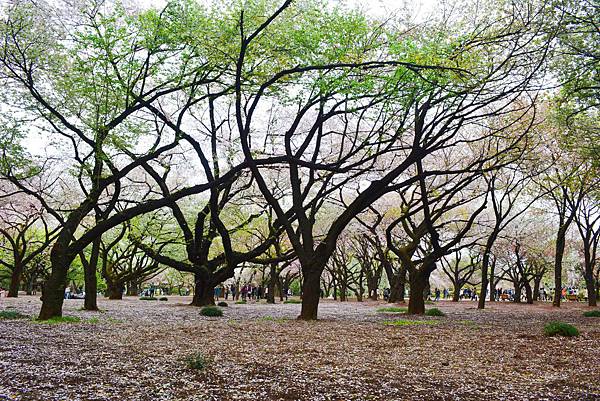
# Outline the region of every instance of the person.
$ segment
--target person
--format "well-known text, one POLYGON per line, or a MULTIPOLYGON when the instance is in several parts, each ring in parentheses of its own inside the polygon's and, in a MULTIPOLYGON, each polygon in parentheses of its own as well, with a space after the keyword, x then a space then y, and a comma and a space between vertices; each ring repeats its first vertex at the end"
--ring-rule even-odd
POLYGON ((245 301, 248 293, 248 287, 249 286, 245 285, 241 288, 241 292, 242 300, 245 301))
POLYGON ((68 285, 65 289, 64 299, 71 299, 71 290, 69 286, 68 285))
POLYGON ((435 301, 439 301, 440 299, 441 292, 440 292, 439 288, 436 287, 435 290, 435 301))
POLYGON ((383 296, 385 301, 388 301, 390 296, 390 288, 385 288, 383 291, 383 296))
POLYGON ((222 287, 218 286, 214 288, 214 295, 217 301, 219 301, 219 300, 221 293, 221 288, 222 287))

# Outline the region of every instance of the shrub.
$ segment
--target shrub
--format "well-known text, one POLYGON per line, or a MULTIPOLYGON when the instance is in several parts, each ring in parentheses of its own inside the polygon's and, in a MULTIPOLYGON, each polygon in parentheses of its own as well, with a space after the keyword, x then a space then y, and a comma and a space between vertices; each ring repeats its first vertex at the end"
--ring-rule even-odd
POLYGON ((244 304, 248 303, 244 300, 238 300, 240 301, 236 301, 235 304, 244 304))
POLYGON ((202 308, 200 312, 202 316, 215 317, 219 317, 223 316, 223 314, 222 310, 215 306, 207 306, 203 308, 202 308))
POLYGON ((168 301, 168 298, 166 297, 163 297, 159 298, 159 301, 168 301))
POLYGON ((155 301, 158 299, 155 297, 143 296, 139 298, 139 300, 146 301, 155 301))
POLYGON ((22 319, 27 318, 27 316, 20 313, 21 312, 16 311, 2 310, 4 311, 0 311, 0 319, 22 319))
POLYGON ((424 303, 426 304, 424 305, 434 305, 435 303, 435 302, 430 300, 426 300, 424 303))
POLYGON ((586 317, 600 317, 600 310, 591 310, 593 311, 588 311, 583 313, 583 316, 586 317))
POLYGON ((408 308, 404 307, 383 307, 377 309, 377 312, 384 313, 406 313, 408 310, 408 308))
POLYGON ((289 299, 283 302, 285 304, 301 304, 302 302, 301 300, 295 299, 289 299))
POLYGON ((228 307, 228 303, 223 301, 222 301, 218 303, 218 306, 223 307, 228 307))
POLYGON ((185 358, 185 362, 188 368, 196 370, 204 370, 210 363, 212 361, 201 353, 201 352, 197 352, 192 354, 185 358))
POLYGON ((558 336, 556 335, 567 337, 579 336, 579 332, 577 328, 570 324, 562 322, 555 321, 547 324, 544 328, 544 334, 547 336, 558 336))
POLYGON ((425 315, 430 316, 445 316, 445 312, 444 314, 440 309, 436 308, 430 308, 432 309, 428 309, 425 313, 425 315))

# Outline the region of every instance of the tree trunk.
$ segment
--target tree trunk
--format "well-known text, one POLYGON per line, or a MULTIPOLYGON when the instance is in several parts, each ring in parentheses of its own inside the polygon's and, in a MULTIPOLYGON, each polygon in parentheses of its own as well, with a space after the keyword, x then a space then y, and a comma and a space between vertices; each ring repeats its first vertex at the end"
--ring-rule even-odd
POLYGON ((209 275, 205 272, 196 272, 195 275, 195 288, 193 298, 191 305, 196 306, 203 307, 201 306, 215 305, 214 298, 214 289, 216 284, 209 279, 209 275))
POLYGON ((267 303, 274 304, 275 302, 275 292, 276 284, 278 280, 277 273, 277 264, 275 263, 271 263, 270 266, 270 273, 268 285, 267 303))
POLYGON ((42 305, 38 319, 45 320, 55 317, 61 317, 68 270, 71 264, 72 258, 67 257, 61 249, 61 245, 58 241, 53 247, 51 255, 51 272, 50 276, 44 285, 42 293, 42 305))
POLYGON ((515 289, 514 296, 514 300, 512 300, 516 303, 521 303, 521 299, 522 289, 519 283, 513 283, 514 289, 515 289))
POLYGON ((533 299, 532 288, 528 280, 526 279, 524 279, 524 284, 526 299, 527 304, 533 304, 533 299))
POLYGON ((542 277, 534 277, 533 299, 533 301, 539 301, 540 286, 541 284, 542 277))
POLYGON ((410 287, 410 294, 408 308, 408 314, 415 315, 421 315, 425 313, 424 293, 428 285, 429 275, 423 273, 419 271, 415 271, 414 273, 409 273, 410 287))
MULTIPOLYGON (((585 281, 588 294, 588 305, 593 307, 597 306, 597 289, 595 284, 595 280, 593 276, 592 270, 590 268, 589 274, 586 270, 585 277, 585 281)), ((587 266, 586 269, 587 270, 587 266)))
POLYGON ((97 267, 99 258, 101 237, 99 237, 93 241, 91 253, 89 261, 84 267, 85 290, 84 310, 94 311, 98 310, 97 301, 97 267))
POLYGON ((460 295, 461 287, 458 286, 454 286, 454 290, 452 300, 452 302, 459 302, 460 298, 460 295))
POLYGON ((8 295, 8 297, 18 297, 18 295, 23 267, 22 263, 16 261, 12 272, 8 295))
POLYGON ((111 282, 107 281, 107 294, 109 299, 112 300, 121 300, 122 298, 124 287, 123 283, 110 281, 111 282))
POLYGON ((320 279, 325 263, 316 263, 316 265, 310 266, 302 269, 303 277, 304 279, 302 285, 302 303, 301 312, 298 319, 305 320, 317 320, 318 308, 320 297, 320 279))
POLYGON ((489 299, 490 302, 495 302, 496 300, 496 292, 495 271, 495 263, 490 264, 489 281, 489 286, 490 290, 489 299))
POLYGON ((562 264, 566 241, 566 233, 569 223, 561 224, 557 234, 556 247, 555 257, 554 282, 555 287, 554 294, 553 306, 560 307, 562 292, 562 264))

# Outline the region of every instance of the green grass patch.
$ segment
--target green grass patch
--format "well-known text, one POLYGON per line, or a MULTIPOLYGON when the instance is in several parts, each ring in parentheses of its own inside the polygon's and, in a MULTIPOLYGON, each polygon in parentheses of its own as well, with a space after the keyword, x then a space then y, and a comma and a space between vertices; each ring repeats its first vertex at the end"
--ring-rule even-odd
POLYGON ((200 312, 201 315, 209 317, 219 317, 223 316, 223 311, 219 308, 215 306, 206 306, 201 309, 200 312))
POLYGON ((445 312, 444 314, 440 309, 436 308, 430 308, 432 309, 428 309, 425 313, 425 315, 430 316, 440 317, 445 316, 445 312))
POLYGON ((9 310, 2 310, 4 311, 0 311, 0 319, 12 320, 17 319, 25 319, 29 317, 25 315, 24 315, 17 311, 9 310))
POLYGON ((159 299, 155 297, 151 297, 143 296, 144 297, 140 297, 139 300, 146 301, 155 301, 159 299))
POLYGON ((189 369, 199 370, 203 370, 207 368, 210 364, 212 360, 204 355, 204 354, 200 352, 195 353, 190 355, 186 357, 184 361, 185 361, 186 365, 189 369))
POLYGON ((404 307, 383 307, 377 309, 377 312, 382 313, 404 313, 408 312, 408 308, 404 307))
POLYGON ((33 321, 34 323, 43 324, 61 324, 80 323, 81 321, 82 320, 78 317, 72 316, 63 316, 59 317, 53 317, 49 319, 45 320, 34 319, 33 321))
POLYGON ((588 311, 583 313, 583 316, 586 317, 600 317, 600 310, 591 310, 593 311, 588 311))
POLYGON ((247 301, 243 300, 239 300, 235 302, 235 304, 242 305, 247 303, 247 301))
POLYGON ((544 335, 549 336, 557 336, 570 337, 574 337, 579 335, 578 329, 574 326, 570 324, 562 322, 555 321, 547 324, 544 328, 544 335))
POLYGON ((435 305, 435 302, 430 300, 427 300, 423 303, 426 305, 435 305))
POLYGON ((220 302, 219 301, 217 305, 221 307, 228 307, 228 303, 223 301, 220 302))
POLYGON ((384 325, 397 326, 403 326, 422 325, 432 325, 437 324, 437 321, 431 320, 396 320, 392 321, 384 321, 384 325))
POLYGON ((168 301, 168 298, 166 297, 163 297, 159 298, 159 301, 168 301))
POLYGON ((260 320, 267 321, 269 321, 279 323, 284 323, 290 320, 287 318, 277 318, 270 316, 263 316, 265 317, 261 317, 260 320))
POLYGON ((289 299, 283 302, 285 304, 301 304, 302 302, 301 300, 297 299, 289 299))

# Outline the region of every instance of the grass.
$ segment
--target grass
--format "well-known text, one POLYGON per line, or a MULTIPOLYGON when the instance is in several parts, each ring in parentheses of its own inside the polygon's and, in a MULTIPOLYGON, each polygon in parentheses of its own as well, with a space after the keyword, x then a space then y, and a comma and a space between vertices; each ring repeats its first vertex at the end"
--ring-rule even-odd
POLYGON ((277 318, 270 316, 265 316, 260 318, 260 320, 266 321, 270 321, 278 323, 284 323, 290 320, 289 318, 277 318))
POLYGON ((244 300, 239 300, 234 303, 240 305, 242 304, 246 304, 248 302, 244 300))
POLYGON ((9 320, 18 319, 24 319, 29 317, 25 315, 24 315, 17 311, 7 310, 2 310, 4 311, 0 311, 0 319, 5 319, 9 320))
POLYGON ((583 313, 583 316, 586 317, 600 317, 600 310, 591 310, 593 311, 588 311, 583 313))
POLYGON ((190 355, 185 358, 185 363, 189 369, 199 370, 203 370, 207 368, 210 364, 212 362, 210 358, 206 357, 205 355, 200 352, 195 353, 190 355))
POLYGON ((289 299, 283 302, 285 304, 301 304, 302 302, 301 300, 295 299, 289 299))
POLYGON ((219 317, 223 316, 223 311, 219 308, 215 306, 206 306, 201 309, 200 312, 201 315, 209 317, 219 317))
POLYGON ((408 308, 404 307, 383 307, 377 309, 377 312, 382 313, 406 313, 408 310, 408 308))
POLYGON ((217 305, 221 307, 228 307, 228 303, 223 301, 220 302, 219 301, 217 305))
POLYGON ((434 316, 438 317, 445 316, 445 312, 444 314, 440 309, 436 308, 430 308, 432 309, 428 309, 425 313, 426 316, 434 316))
POLYGON ((549 336, 557 336, 570 337, 574 337, 579 335, 578 329, 574 326, 570 324, 562 322, 554 321, 547 324, 544 328, 544 335, 549 336))
POLYGON ((435 303, 435 302, 430 300, 426 300, 424 303, 426 304, 424 305, 434 305, 435 303))
POLYGON ((384 321, 384 325, 397 326, 402 326, 421 325, 432 325, 437 324, 437 321, 431 320, 396 320, 392 321, 384 321))
POLYGON ((82 320, 78 317, 72 316, 63 316, 59 317, 53 317, 49 319, 45 320, 42 320, 34 319, 33 322, 39 324, 59 324, 68 323, 66 324, 73 323, 80 323, 81 321, 82 320))
POLYGON ((154 301, 159 300, 155 297, 151 297, 143 296, 144 297, 140 297, 139 300, 146 301, 154 301))
POLYGON ((168 301, 168 298, 166 297, 163 297, 159 298, 159 301, 168 301))

